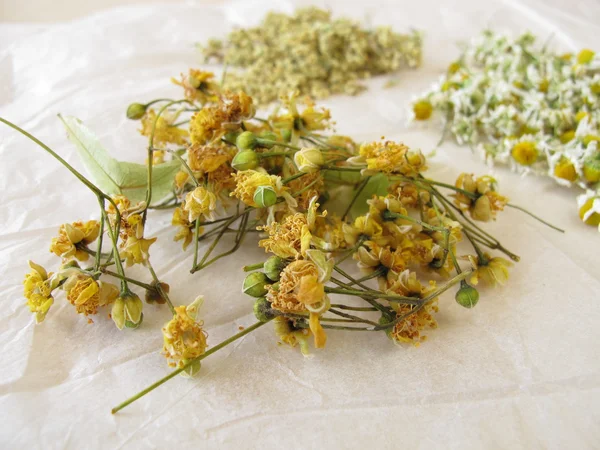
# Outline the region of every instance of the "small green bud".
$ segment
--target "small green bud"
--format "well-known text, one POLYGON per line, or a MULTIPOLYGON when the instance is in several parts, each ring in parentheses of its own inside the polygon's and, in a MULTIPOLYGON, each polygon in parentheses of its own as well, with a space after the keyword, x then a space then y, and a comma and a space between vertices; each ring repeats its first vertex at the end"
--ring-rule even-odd
POLYGON ((252 150, 245 150, 237 153, 234 157, 231 164, 233 168, 239 171, 250 170, 255 169, 259 164, 259 158, 257 154, 252 150))
POLYGON ((271 288, 274 290, 272 291, 278 292, 279 290, 280 285, 279 281, 274 283, 271 286, 271 288))
POLYGON ((256 318, 261 322, 267 322, 275 317, 271 308, 271 303, 264 297, 260 297, 255 301, 253 309, 256 318))
POLYGON ((277 201, 277 195, 274 189, 270 186, 259 186, 256 190, 253 199, 258 207, 269 207, 274 205, 277 201))
POLYGON ((286 264, 284 260, 277 256, 272 256, 268 258, 264 264, 264 269, 265 273, 270 280, 275 281, 279 281, 281 271, 285 268, 286 264))
POLYGON ((146 112, 147 106, 143 104, 137 103, 133 103, 128 106, 126 113, 127 118, 133 120, 138 120, 142 118, 146 112))
POLYGON ((264 296, 267 292, 265 285, 269 284, 269 281, 264 273, 260 272, 253 272, 248 275, 245 279, 243 283, 243 293, 256 298, 264 296))
POLYGON ((257 139, 255 135, 250 131, 245 131, 237 136, 236 141, 236 145, 240 151, 252 149, 257 145, 257 139))
POLYGON ((479 298, 479 292, 473 287, 464 282, 461 282, 461 287, 457 292, 455 296, 456 302, 462 306, 467 308, 471 308, 475 306, 478 302, 479 298))

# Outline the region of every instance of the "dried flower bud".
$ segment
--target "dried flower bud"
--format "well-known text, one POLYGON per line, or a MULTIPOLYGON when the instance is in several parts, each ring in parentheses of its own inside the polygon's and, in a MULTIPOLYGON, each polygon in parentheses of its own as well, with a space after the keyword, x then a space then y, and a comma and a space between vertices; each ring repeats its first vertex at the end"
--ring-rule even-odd
POLYGON ((274 189, 270 186, 259 186, 254 193, 253 200, 258 207, 269 207, 275 205, 277 201, 277 195, 274 189))
POLYGON ((307 173, 313 173, 319 170, 324 163, 324 159, 322 154, 320 150, 316 148, 302 148, 301 150, 295 153, 294 158, 296 165, 300 171, 307 173))
POLYGON ((248 275, 245 279, 243 283, 243 293, 256 298, 264 296, 267 292, 265 285, 269 284, 269 281, 264 273, 260 272, 253 272, 248 275))
POLYGON ((258 144, 256 136, 250 131, 245 131, 237 136, 236 141, 236 145, 240 151, 252 149, 258 144))
POLYGON ((126 319, 125 318, 125 304, 122 297, 117 298, 113 304, 111 312, 111 317, 118 329, 121 330, 124 328, 126 319))
POLYGON ((126 111, 126 115, 128 119, 134 120, 138 120, 142 118, 146 112, 147 107, 148 106, 143 104, 137 103, 133 103, 128 106, 128 107, 126 111))
POLYGON ((239 171, 252 170, 258 167, 259 163, 259 158, 257 154, 252 150, 243 150, 245 151, 238 152, 233 159, 231 164, 233 168, 239 171))
POLYGON ((143 304, 140 298, 136 294, 129 292, 121 292, 121 295, 115 301, 112 308, 111 316, 118 329, 123 329, 123 327, 136 328, 142 323, 142 314, 143 304))
POLYGON ((271 303, 264 297, 260 297, 255 301, 253 309, 256 318, 261 322, 266 322, 276 317, 271 308, 271 303))
MULTIPOLYGON (((166 300, 161 294, 156 282, 152 283, 153 289, 149 290, 146 290, 145 295, 145 299, 148 304, 165 304, 166 300)), ((161 282, 159 284, 162 289, 165 293, 168 293, 171 287, 166 283, 161 282)))
POLYGON ((466 308, 471 308, 475 306, 478 302, 479 298, 479 294, 478 290, 464 282, 462 282, 460 288, 455 295, 455 299, 457 303, 466 308))
POLYGON ((475 220, 486 222, 491 220, 492 216, 491 204, 489 199, 486 195, 482 195, 477 199, 471 212, 471 217, 475 220))
POLYGON ((265 273, 269 279, 273 281, 277 281, 280 279, 280 275, 281 271, 285 268, 286 264, 284 260, 277 256, 272 256, 267 259, 263 266, 265 273))

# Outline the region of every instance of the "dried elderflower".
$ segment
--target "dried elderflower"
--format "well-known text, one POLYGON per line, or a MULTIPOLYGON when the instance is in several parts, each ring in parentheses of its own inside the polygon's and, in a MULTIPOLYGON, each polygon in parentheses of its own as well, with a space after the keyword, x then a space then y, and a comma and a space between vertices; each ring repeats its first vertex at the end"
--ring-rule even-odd
POLYGON ((207 61, 213 58, 239 70, 235 72, 228 72, 225 83, 225 88, 236 91, 242 89, 252 96, 258 104, 266 104, 275 100, 281 95, 296 90, 317 99, 340 93, 354 95, 365 88, 359 81, 375 75, 395 72, 404 67, 417 67, 421 60, 421 38, 419 33, 397 34, 388 27, 378 27, 374 29, 365 29, 358 23, 345 18, 333 19, 330 12, 313 7, 297 10, 293 16, 273 12, 269 13, 258 27, 235 30, 222 41, 213 39, 201 47, 207 61))

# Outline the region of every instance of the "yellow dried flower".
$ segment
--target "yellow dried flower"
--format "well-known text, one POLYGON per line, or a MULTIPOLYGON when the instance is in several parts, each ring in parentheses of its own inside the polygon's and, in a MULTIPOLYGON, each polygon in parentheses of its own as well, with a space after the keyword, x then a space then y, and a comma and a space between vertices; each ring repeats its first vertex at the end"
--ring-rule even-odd
POLYGON ((433 106, 429 101, 425 100, 421 100, 414 103, 413 107, 413 111, 415 119, 420 121, 429 119, 431 117, 433 110, 433 106))
MULTIPOLYGON (((174 209, 172 220, 172 225, 173 225, 178 227, 178 231, 174 238, 174 241, 178 241, 183 240, 183 250, 186 250, 189 245, 192 241, 194 234, 194 225, 188 219, 188 214, 185 213, 182 208, 178 207, 174 209)), ((203 232, 203 228, 201 226, 199 229, 199 235, 203 232)))
POLYGON ((554 168, 554 175, 558 178, 566 180, 570 182, 574 182, 578 176, 575 167, 571 161, 567 158, 561 158, 554 168))
POLYGON ((143 117, 141 121, 142 125, 140 132, 143 136, 150 137, 154 128, 153 141, 155 145, 171 144, 180 145, 185 145, 188 141, 188 137, 189 135, 187 130, 173 126, 175 117, 166 117, 164 112, 157 120, 157 114, 153 109, 149 109, 143 117))
POLYGON ((417 307, 413 305, 400 304, 396 311, 396 318, 411 314, 396 324, 395 324, 391 332, 391 336, 396 342, 409 343, 417 347, 421 342, 425 340, 427 336, 421 333, 427 328, 435 329, 438 325, 432 313, 440 311, 437 305, 437 300, 428 302, 425 306, 414 313, 410 314, 417 307))
POLYGON ((216 208, 216 196, 211 192, 202 186, 198 186, 186 195, 183 210, 188 213, 188 222, 194 222, 202 216, 207 220, 214 220, 214 212, 216 208))
POLYGON ((35 314, 36 323, 40 323, 44 320, 46 315, 54 300, 51 294, 52 290, 49 280, 52 274, 48 274, 43 267, 29 260, 29 265, 31 269, 30 273, 26 275, 23 282, 24 290, 24 296, 27 300, 26 304, 29 308, 31 312, 35 314))
POLYGON ((293 327, 293 323, 291 320, 281 316, 277 316, 273 321, 275 332, 281 342, 295 348, 299 343, 302 354, 308 355, 308 339, 310 336, 310 331, 307 329, 297 329, 293 327))
POLYGON ((271 303, 271 308, 286 312, 304 312, 309 311, 309 326, 313 334, 316 348, 324 348, 327 338, 319 320, 321 313, 326 311, 328 303, 325 294, 323 285, 319 280, 319 269, 312 261, 304 260, 295 260, 282 270, 278 290, 269 285, 267 297, 271 303), (313 309, 318 307, 320 311, 313 309))
POLYGON ((99 308, 114 302, 119 295, 119 288, 113 284, 94 280, 91 276, 81 273, 70 277, 62 288, 67 292, 67 298, 70 303, 75 306, 76 310, 79 314, 89 315, 96 314, 99 308))
POLYGON ((508 202, 508 198, 501 195, 496 192, 496 183, 495 179, 489 176, 484 176, 476 178, 471 174, 463 173, 459 175, 455 184, 456 187, 473 195, 468 195, 464 192, 458 191, 453 195, 455 199, 455 204, 463 210, 468 210, 472 218, 475 220, 487 222, 495 218, 497 212, 502 211, 508 202))
POLYGON ((480 279, 490 286, 503 285, 508 281, 509 275, 508 268, 512 266, 512 263, 506 259, 501 257, 492 257, 486 253, 484 254, 485 260, 481 261, 479 257, 470 256, 468 257, 474 269, 475 269, 470 279, 471 284, 477 285, 480 279))
POLYGON ((197 307, 198 300, 189 306, 179 306, 175 308, 176 312, 174 316, 170 321, 166 323, 162 330, 163 334, 163 354, 169 361, 169 366, 182 368, 188 361, 198 357, 205 353, 207 346, 207 333, 202 329, 203 323, 196 321, 197 307))
POLYGON ((415 176, 426 169, 426 162, 425 158, 420 151, 413 151, 403 144, 389 141, 383 142, 374 142, 361 145, 359 152, 360 158, 351 158, 352 162, 359 163, 363 161, 366 162, 368 170, 389 174, 394 173, 403 175, 409 177, 415 176))
POLYGON ((537 161, 539 154, 539 152, 535 143, 530 141, 522 141, 516 143, 513 147, 511 153, 515 161, 522 165, 528 166, 531 165, 537 161))
POLYGON ((591 62, 595 55, 595 52, 589 49, 582 49, 577 56, 577 62, 580 64, 586 64, 590 62, 591 62))
POLYGON ((84 223, 80 221, 69 224, 62 224, 59 229, 59 233, 58 237, 53 238, 50 248, 51 252, 65 259, 73 257, 81 261, 86 261, 89 256, 80 246, 86 246, 96 240, 99 234, 100 226, 97 221, 92 220, 84 223))
POLYGON ((289 193, 289 188, 283 185, 281 177, 273 175, 270 175, 263 171, 253 170, 239 171, 234 175, 236 184, 235 190, 229 195, 234 196, 249 206, 258 207, 254 199, 257 188, 261 186, 265 187, 269 187, 274 190, 278 197, 284 197, 289 206, 296 207, 297 203, 289 193))
POLYGON ((138 238, 132 235, 127 237, 126 241, 124 243, 123 248, 120 252, 121 257, 125 258, 127 267, 129 267, 135 264, 146 264, 149 257, 149 248, 157 239, 156 237, 148 239, 144 238, 138 238))
POLYGON ((210 72, 194 69, 190 69, 187 75, 181 74, 181 81, 172 78, 171 81, 176 84, 184 88, 184 95, 187 100, 194 102, 199 102, 203 104, 208 102, 217 100, 215 93, 219 91, 219 86, 214 80, 214 74, 210 72))
POLYGON ((300 258, 310 246, 310 236, 307 243, 306 236, 310 234, 307 218, 304 214, 296 213, 287 216, 280 221, 258 228, 268 232, 269 237, 258 242, 259 246, 265 248, 265 251, 272 253, 282 258, 300 258))
POLYGON ((201 145, 218 140, 229 130, 238 128, 240 123, 253 117, 255 113, 255 109, 251 98, 243 92, 236 94, 226 92, 220 96, 218 103, 204 108, 192 116, 190 123, 190 134, 192 143, 201 145))

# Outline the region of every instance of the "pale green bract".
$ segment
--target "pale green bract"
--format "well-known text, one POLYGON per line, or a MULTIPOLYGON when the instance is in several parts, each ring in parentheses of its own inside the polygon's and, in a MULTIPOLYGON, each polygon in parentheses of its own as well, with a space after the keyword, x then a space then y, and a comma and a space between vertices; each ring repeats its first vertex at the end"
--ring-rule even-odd
MULTIPOLYGON (((76 146, 79 155, 87 171, 95 185, 106 194, 113 195, 124 195, 133 203, 146 200, 147 184, 147 166, 142 164, 115 160, 102 145, 96 135, 78 119, 71 116, 65 117, 58 115, 65 127, 68 137, 76 146)), ((174 177, 181 167, 180 162, 176 160, 152 166, 152 200, 157 201, 164 199, 172 190, 174 177)))

